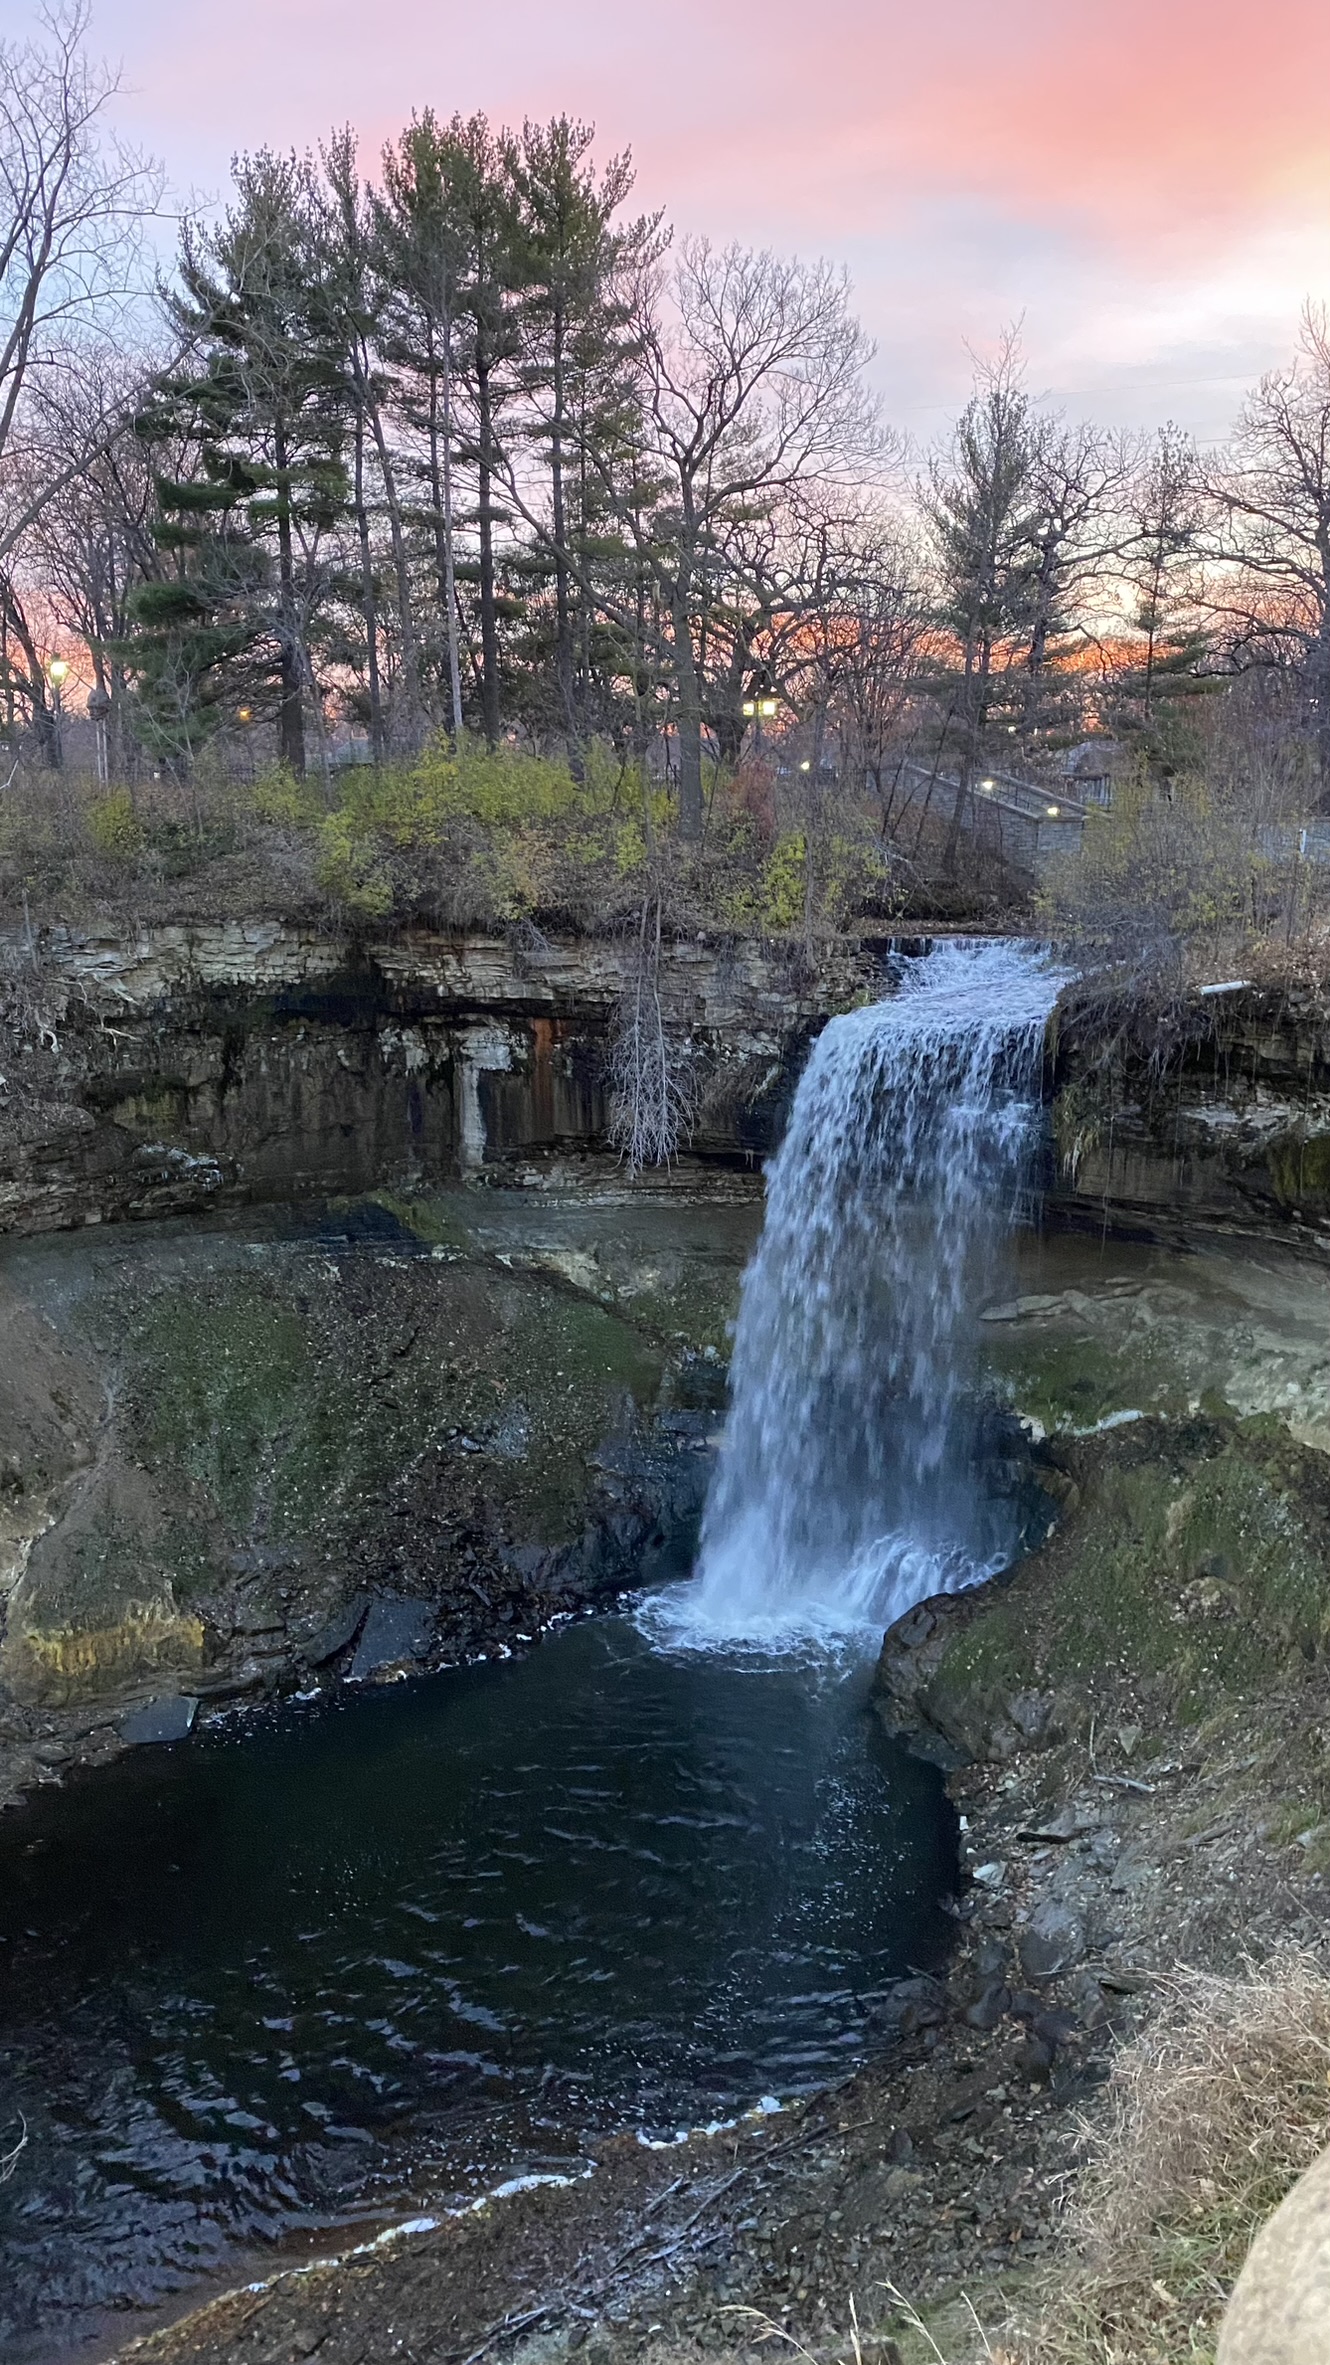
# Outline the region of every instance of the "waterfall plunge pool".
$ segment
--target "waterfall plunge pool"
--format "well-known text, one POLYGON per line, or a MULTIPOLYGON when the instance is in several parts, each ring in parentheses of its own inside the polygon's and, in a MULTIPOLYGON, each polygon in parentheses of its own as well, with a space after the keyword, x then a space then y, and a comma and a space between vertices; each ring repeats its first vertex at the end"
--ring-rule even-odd
POLYGON ((567 2160, 583 2130, 636 2123, 662 2131, 828 2081, 872 2042, 874 1990, 942 1952, 957 1836, 938 1776, 886 1748, 866 1712, 870 1635, 927 1593, 977 1580, 1020 1548, 1015 1499, 987 1486, 977 1392, 977 1316, 1020 1216, 1036 1134, 1044 1027, 1058 984, 1037 946, 958 941, 902 966, 894 997, 829 1021, 801 1078, 739 1309, 725 1445, 706 1511, 697 1575, 648 1634, 623 1618, 572 1627, 526 1659, 217 1732, 170 1756, 132 1758, 34 1807, 0 1836, 0 1930, 10 1995, 0 2114, 29 2131, 23 2176, 0 2188, 0 2336, 7 2359, 55 2359, 113 2311, 144 2307, 281 2239, 400 2207, 412 2190, 463 2197, 505 2172, 567 2160))
POLYGON ((524 1658, 209 1727, 187 1745, 135 1754, 40 1797, 0 1829, 0 1956, 3 2002, 0 2121, 28 2123, 22 2174, 0 2188, 0 2354, 16 2365, 130 2338, 138 2311, 272 2253, 274 2245, 401 2210, 412 2195, 461 2200, 515 2171, 565 2166, 583 2132, 628 2124, 661 2133, 826 2082, 874 2043, 873 1991, 943 1952, 957 1840, 940 1779, 886 1742, 866 1706, 866 1661, 661 1653, 624 1617, 570 1625, 524 1658))

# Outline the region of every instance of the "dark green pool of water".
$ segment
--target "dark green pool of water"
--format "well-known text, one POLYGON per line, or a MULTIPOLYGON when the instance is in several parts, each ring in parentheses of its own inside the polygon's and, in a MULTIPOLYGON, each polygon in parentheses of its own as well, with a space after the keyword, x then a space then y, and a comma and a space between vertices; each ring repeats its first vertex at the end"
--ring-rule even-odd
POLYGON ((629 2123, 659 2132, 818 2083, 848 2068, 872 2037, 871 1991, 944 1947, 955 1832, 939 1780, 885 1744, 865 1708, 866 1669, 658 1655, 626 1619, 571 1626, 524 1659, 213 1727, 179 1748, 140 1752, 39 1799, 0 1826, 0 2150, 26 2118, 29 2142, 0 2197, 0 2357, 64 2358, 121 2310, 134 2312, 299 2232, 386 2211, 410 2191, 463 2196, 509 2168, 557 2163, 584 2129, 629 2123))

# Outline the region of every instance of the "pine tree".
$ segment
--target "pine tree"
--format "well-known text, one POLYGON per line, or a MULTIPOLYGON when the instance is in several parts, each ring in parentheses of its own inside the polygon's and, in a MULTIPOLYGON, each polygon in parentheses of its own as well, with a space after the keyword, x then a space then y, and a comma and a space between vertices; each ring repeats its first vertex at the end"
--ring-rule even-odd
POLYGON ((629 155, 614 157, 598 179, 588 160, 594 129, 563 115, 544 126, 525 122, 520 140, 509 146, 509 168, 519 201, 521 382, 534 410, 533 439, 543 446, 549 473, 550 543, 555 600, 554 669, 561 720, 575 758, 586 727, 585 704, 591 652, 583 635, 581 700, 576 681, 574 560, 586 572, 587 480, 579 453, 624 316, 613 300, 613 276, 626 244, 638 245, 655 231, 654 221, 615 235, 612 220, 631 188, 634 175, 629 155))
POLYGON ((279 758, 298 777, 306 768, 305 709, 307 695, 321 731, 322 720, 312 662, 312 637, 325 587, 319 545, 346 508, 344 384, 318 299, 317 191, 311 164, 261 151, 236 165, 237 199, 216 232, 185 231, 180 258, 180 288, 170 301, 174 323, 203 365, 160 379, 139 423, 149 443, 184 440, 198 451, 198 473, 189 479, 160 477, 157 541, 178 560, 173 580, 145 587, 136 598, 134 660, 145 704, 186 748, 200 718, 235 694, 276 705, 279 758))
POLYGON ((994 689, 995 666, 1003 647, 1027 632, 1034 621, 1039 558, 1037 487, 1035 481, 1037 430, 1014 343, 1007 343, 997 363, 981 372, 980 382, 960 418, 947 457, 934 463, 924 509, 933 540, 940 586, 939 621, 955 640, 956 662, 952 693, 961 724, 961 787, 966 790, 979 767, 994 689))
POLYGON ((455 347, 466 243, 448 170, 449 137, 430 110, 414 117, 398 141, 383 148, 383 192, 375 201, 376 234, 385 298, 382 322, 382 351, 395 372, 396 398, 409 428, 424 441, 428 520, 433 548, 437 608, 442 621, 451 729, 455 739, 463 727, 457 579, 456 506, 457 429, 455 347))

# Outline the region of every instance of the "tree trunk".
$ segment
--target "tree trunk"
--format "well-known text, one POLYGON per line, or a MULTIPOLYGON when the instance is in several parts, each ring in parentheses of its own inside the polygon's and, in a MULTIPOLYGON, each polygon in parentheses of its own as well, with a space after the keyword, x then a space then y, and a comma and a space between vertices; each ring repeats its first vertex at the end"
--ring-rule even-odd
POLYGON ((7 626, 22 651, 26 670, 31 722, 43 763, 53 771, 63 767, 63 746, 56 716, 46 701, 46 676, 24 611, 11 586, 6 586, 7 626))
POLYGON ((1313 686, 1316 703, 1316 739, 1319 763, 1322 808, 1330 801, 1330 714, 1330 601, 1326 603, 1314 652, 1313 686))
POLYGON ((355 435, 355 501, 361 563, 362 603, 366 634, 371 750, 374 762, 380 763, 383 753, 383 720, 378 645, 378 621, 374 586, 368 514, 364 498, 364 411, 358 406, 355 435))
POLYGON ((1035 618, 1031 636, 1027 670, 1028 675, 1022 720, 1024 732, 1031 733, 1037 726, 1039 705, 1047 662, 1047 655, 1056 587, 1056 545, 1049 545, 1044 552, 1036 593, 1035 618))
POLYGON ((449 680, 451 731, 454 747, 460 741, 463 725, 456 588, 452 474, 453 465, 451 319, 445 311, 438 324, 438 345, 434 320, 429 321, 427 352, 430 390, 429 425, 431 500, 434 512, 436 573, 440 608, 444 621, 449 680))
POLYGON ((979 672, 976 666, 973 640, 969 639, 966 646, 964 681, 964 733, 957 788, 944 855, 944 875, 953 880, 956 873, 960 834, 965 816, 972 802, 972 784, 977 765, 981 728, 979 672))
POLYGON ((370 395, 368 402, 368 413, 378 456, 387 504, 397 586, 405 729, 402 735, 409 752, 416 752, 420 745, 423 723, 419 655, 415 627, 407 556, 395 474, 384 431, 380 408, 370 395))
POLYGON ((581 762, 575 698, 569 574, 566 535, 566 505, 564 479, 564 437, 566 421, 564 379, 565 323, 561 306, 556 305, 553 318, 553 415, 551 441, 551 477, 556 599, 556 675, 569 743, 570 758, 576 767, 581 762))
POLYGON ((679 744, 679 813, 681 837, 688 843, 700 843, 703 834, 704 808, 702 780, 700 695, 687 600, 682 585, 677 588, 673 608, 674 654, 678 692, 677 725, 679 744))
POLYGON ((279 762, 297 778, 304 779, 306 770, 301 639, 297 619, 288 455, 284 428, 279 421, 275 430, 274 451, 278 497, 280 689, 279 722, 279 762))
POLYGON ((485 737, 492 748, 498 744, 500 725, 497 624, 493 538, 492 467, 493 463, 491 369, 488 357, 477 356, 476 372, 479 438, 479 561, 482 658, 482 708, 485 737))

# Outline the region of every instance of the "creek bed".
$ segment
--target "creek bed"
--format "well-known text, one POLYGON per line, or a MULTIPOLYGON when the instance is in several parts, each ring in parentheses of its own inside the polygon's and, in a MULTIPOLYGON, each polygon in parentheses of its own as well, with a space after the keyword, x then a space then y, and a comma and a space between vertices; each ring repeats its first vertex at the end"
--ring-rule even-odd
POLYGON ((145 2310, 287 2243, 400 2208, 414 2192, 463 2199, 508 2172, 564 2166, 587 2132, 633 2123, 659 2133, 817 2085, 849 2068, 875 2041, 874 1991, 943 1951, 949 1927, 937 1901, 954 1876, 955 1826, 938 1777, 886 1745, 865 1709, 865 1664, 661 1653, 624 1616, 572 1624, 526 1657, 213 1725, 179 1748, 141 1751, 39 1798, 0 1826, 0 2120, 29 2127, 19 2170, 0 2191, 0 2353, 17 2365, 131 2337, 145 2310))

